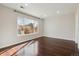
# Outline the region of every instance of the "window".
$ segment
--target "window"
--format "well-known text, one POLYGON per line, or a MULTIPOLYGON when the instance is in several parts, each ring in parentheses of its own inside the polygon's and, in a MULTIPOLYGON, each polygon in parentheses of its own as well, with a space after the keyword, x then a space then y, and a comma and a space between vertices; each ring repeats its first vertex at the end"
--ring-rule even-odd
POLYGON ((17 24, 18 34, 20 35, 25 34, 29 34, 38 32, 38 22, 37 21, 25 18, 18 18, 17 20, 17 24))

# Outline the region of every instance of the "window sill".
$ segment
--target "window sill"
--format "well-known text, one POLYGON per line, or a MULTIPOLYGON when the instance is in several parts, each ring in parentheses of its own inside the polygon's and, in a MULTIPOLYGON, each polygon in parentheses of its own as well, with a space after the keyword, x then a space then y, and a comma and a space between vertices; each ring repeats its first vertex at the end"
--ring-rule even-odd
POLYGON ((17 34, 17 36, 28 36, 38 34, 40 32, 34 32, 36 33, 24 34, 17 34))

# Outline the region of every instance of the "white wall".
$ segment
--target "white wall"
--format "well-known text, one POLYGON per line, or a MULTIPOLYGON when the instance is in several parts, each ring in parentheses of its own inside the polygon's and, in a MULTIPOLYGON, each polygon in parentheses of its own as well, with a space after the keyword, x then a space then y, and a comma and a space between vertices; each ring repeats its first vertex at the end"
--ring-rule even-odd
POLYGON ((75 39, 78 44, 78 49, 79 47, 79 8, 78 6, 76 13, 76 38, 75 39))
MULTIPOLYGON (((22 37, 24 36, 18 37, 21 39, 18 39, 17 34, 17 26, 16 28, 17 24, 17 21, 16 23, 17 17, 19 17, 20 14, 18 14, 14 12, 12 12, 14 11, 10 9, 0 5, 0 48, 11 45, 24 41, 28 39, 31 39, 36 38, 42 36, 42 32, 43 30, 42 25, 43 27, 42 20, 36 19, 39 23, 39 25, 40 29, 38 34, 35 34, 30 36, 26 36, 22 37)), ((20 15, 25 17, 27 16, 24 15, 20 15)))
POLYGON ((61 38, 62 39, 73 40, 74 42, 75 38, 75 15, 73 14, 70 14, 66 15, 56 16, 52 17, 54 16, 49 17, 44 20, 45 21, 44 24, 44 36, 46 36, 54 38, 61 38))

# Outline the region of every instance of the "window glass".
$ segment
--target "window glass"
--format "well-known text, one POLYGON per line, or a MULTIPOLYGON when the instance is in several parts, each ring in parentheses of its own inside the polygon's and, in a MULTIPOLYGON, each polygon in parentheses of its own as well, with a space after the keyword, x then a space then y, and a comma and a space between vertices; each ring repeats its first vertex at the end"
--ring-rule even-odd
POLYGON ((38 32, 38 21, 33 20, 25 18, 18 18, 17 21, 17 25, 18 33, 19 35, 24 34, 29 34, 33 33, 38 32))

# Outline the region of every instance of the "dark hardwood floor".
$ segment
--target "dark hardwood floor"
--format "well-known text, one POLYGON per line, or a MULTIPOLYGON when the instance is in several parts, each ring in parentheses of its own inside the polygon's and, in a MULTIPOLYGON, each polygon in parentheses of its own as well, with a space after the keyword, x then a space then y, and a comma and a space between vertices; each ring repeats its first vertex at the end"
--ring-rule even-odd
POLYGON ((46 56, 70 56, 74 55, 75 49, 75 42, 73 41, 66 40, 53 38, 45 37, 41 37, 37 39, 40 39, 36 41, 38 41, 38 47, 39 51, 38 49, 38 55, 41 56, 41 55, 46 56))
POLYGON ((37 38, 33 40, 33 42, 27 47, 26 45, 25 49, 26 53, 25 51, 25 56, 28 56, 26 55, 31 56, 36 56, 34 55, 41 56, 75 56, 76 55, 77 56, 78 55, 77 51, 78 53, 77 49, 78 51, 77 46, 74 41, 67 40, 61 39, 52 38, 46 37, 39 37, 41 38, 37 38), (32 49, 33 49, 33 50, 32 51, 32 49), (33 53, 33 51, 34 51, 34 52, 33 53))
MULTIPOLYGON (((34 39, 30 41, 29 42, 29 43, 20 50, 14 54, 12 55, 19 56, 78 56, 79 54, 77 46, 77 44, 73 41, 62 39, 53 38, 47 37, 40 37, 35 39, 34 39)), ((12 48, 14 48, 13 46, 12 48)), ((19 46, 18 45, 18 47, 19 47, 19 46)), ((8 53, 9 53, 9 52, 8 51, 8 53)))

